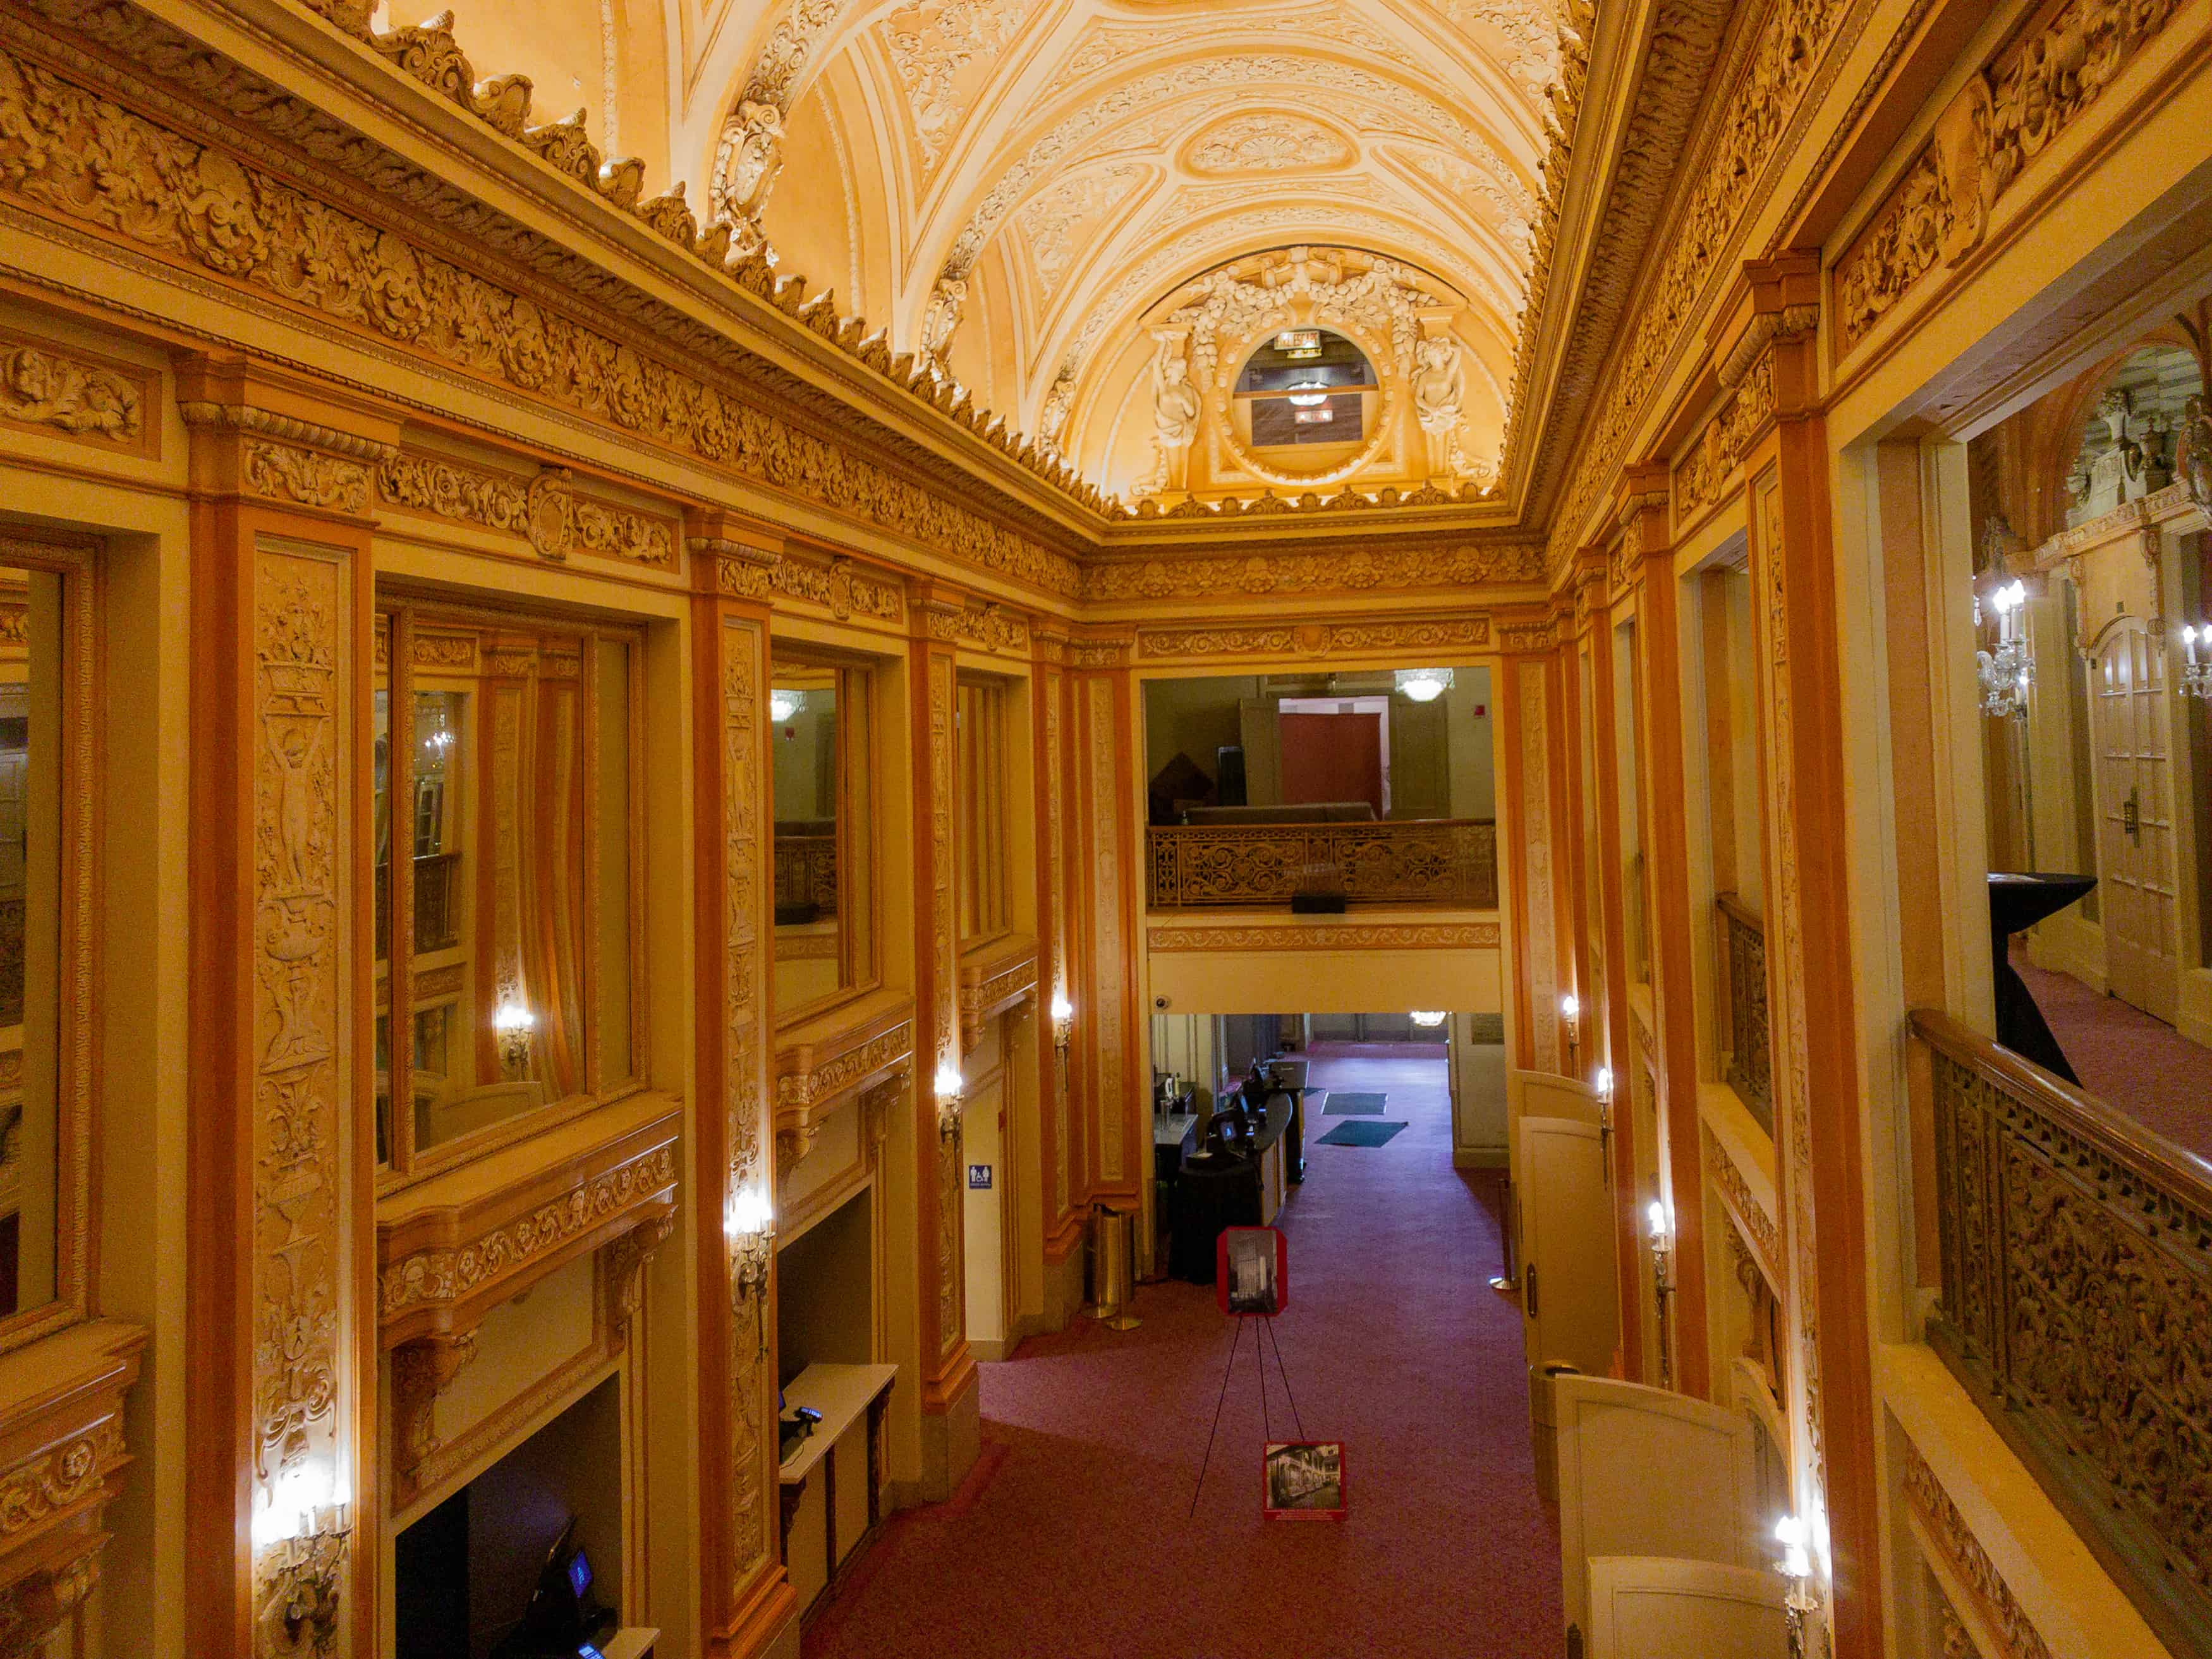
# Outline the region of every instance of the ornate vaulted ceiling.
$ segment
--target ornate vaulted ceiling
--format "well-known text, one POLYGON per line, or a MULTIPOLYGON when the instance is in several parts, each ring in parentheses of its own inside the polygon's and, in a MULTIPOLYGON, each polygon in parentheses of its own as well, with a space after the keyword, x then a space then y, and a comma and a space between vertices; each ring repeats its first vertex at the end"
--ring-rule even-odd
POLYGON ((924 386, 951 384, 1091 482, 1157 512, 1201 500, 1322 499, 1492 502, 1532 331, 1522 324, 1544 276, 1594 19, 1591 0, 539 0, 528 7, 477 0, 456 27, 476 65, 526 75, 543 115, 581 105, 606 154, 634 155, 748 249, 809 283, 814 311, 881 331, 880 363, 910 353, 924 386), (1374 374, 1358 443, 1305 468, 1253 452, 1254 431, 1230 388, 1267 329, 1320 326, 1354 339, 1374 374))
MULTIPOLYGON (((1110 489, 1133 489, 1152 469, 1153 336, 1147 328, 1179 287, 1242 257, 1311 243, 1384 258, 1452 312, 1443 333, 1467 354, 1455 452, 1471 458, 1461 476, 1487 477, 1503 433, 1563 30, 1549 0, 670 0, 671 168, 721 209, 750 219, 785 268, 837 289, 839 308, 889 329, 891 348, 927 356, 1019 428, 1050 436, 1084 471, 1110 489)), ((1422 477, 1419 457, 1406 455, 1400 474, 1422 477)))

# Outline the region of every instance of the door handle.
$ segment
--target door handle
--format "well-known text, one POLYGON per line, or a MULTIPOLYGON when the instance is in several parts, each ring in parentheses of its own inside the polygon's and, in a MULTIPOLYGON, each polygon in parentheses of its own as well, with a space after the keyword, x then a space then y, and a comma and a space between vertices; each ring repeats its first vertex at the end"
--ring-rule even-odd
POLYGON ((2141 831, 2141 814, 2139 793, 2139 786, 2133 786, 2123 806, 2123 830, 2132 842, 2139 846, 2141 831))
POLYGON ((1533 1261, 1524 1264, 1523 1279, 1525 1289, 1527 1310, 1529 1317, 1535 1318, 1539 1315, 1538 1297, 1538 1276, 1536 1266, 1533 1261))

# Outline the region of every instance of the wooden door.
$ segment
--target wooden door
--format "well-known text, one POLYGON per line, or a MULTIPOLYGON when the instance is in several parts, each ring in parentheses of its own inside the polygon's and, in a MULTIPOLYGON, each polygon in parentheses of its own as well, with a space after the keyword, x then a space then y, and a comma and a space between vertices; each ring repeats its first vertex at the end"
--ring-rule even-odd
POLYGON ((2100 645, 2094 683, 2099 865, 2109 988, 2114 995, 2170 1024, 2177 1015, 2179 978, 2175 952, 2176 889, 2172 769, 2167 747, 2162 652, 2142 620, 2130 617, 2116 623, 2100 645))
POLYGON ((1614 1257, 1614 1235, 1606 1179, 1603 1135, 1596 1121, 1523 1114, 1517 1125, 1514 1176, 1522 1253, 1522 1304, 1528 1359, 1536 1368, 1563 1364, 1587 1375, 1601 1376, 1610 1369, 1619 1338, 1618 1279, 1614 1257))
POLYGON ((1382 814, 1382 717, 1376 714, 1328 714, 1285 713, 1279 718, 1281 798, 1285 804, 1331 804, 1366 801, 1379 818, 1382 814))
POLYGON ((1594 1626, 1592 1562, 1606 1556, 1657 1556, 1759 1570, 1763 1535, 1773 1519, 1756 1514, 1757 1490, 1750 1420, 1742 1413, 1667 1390, 1589 1375, 1548 1378, 1536 1407, 1540 1425, 1548 1430, 1551 1470, 1547 1484, 1556 1494, 1559 1520, 1564 1609, 1571 1651, 1577 1631, 1587 1643, 1594 1626))
POLYGON ((1586 1659, 1773 1659, 1787 1651, 1784 1578, 1771 1570, 1664 1557, 1600 1556, 1589 1560, 1590 1620, 1586 1659))

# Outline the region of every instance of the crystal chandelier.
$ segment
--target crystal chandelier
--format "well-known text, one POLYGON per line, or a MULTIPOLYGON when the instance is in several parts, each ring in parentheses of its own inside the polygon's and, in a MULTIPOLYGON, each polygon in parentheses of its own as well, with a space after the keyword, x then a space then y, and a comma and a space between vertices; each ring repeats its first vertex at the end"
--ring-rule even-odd
MULTIPOLYGON (((1982 711, 1993 717, 2025 716, 2027 710, 2027 694, 2034 678, 2034 663, 2024 626, 2025 586, 2016 580, 1997 590, 1990 600, 1998 617, 1999 640, 1996 649, 1978 651, 1977 660, 1982 711)), ((1979 604, 1978 600, 1976 621, 1979 623, 1979 604)))

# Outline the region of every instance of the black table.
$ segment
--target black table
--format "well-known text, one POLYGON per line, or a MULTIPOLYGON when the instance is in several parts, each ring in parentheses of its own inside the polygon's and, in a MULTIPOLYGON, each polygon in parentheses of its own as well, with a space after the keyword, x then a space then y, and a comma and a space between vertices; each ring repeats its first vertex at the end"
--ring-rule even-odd
POLYGON ((2096 885, 2096 878, 2086 876, 1991 872, 1988 876, 1997 1042, 2078 1087, 2081 1084, 2030 992, 2009 961, 2009 938, 2081 899, 2096 885))
POLYGON ((1191 1283, 1211 1284, 1215 1279, 1218 1237, 1225 1227, 1261 1225, 1263 1207, 1261 1159, 1287 1131, 1293 1117, 1293 1097, 1279 1092, 1269 1100, 1264 1121, 1255 1126, 1250 1153, 1197 1152, 1184 1156, 1169 1193, 1168 1210, 1170 1219, 1170 1273, 1191 1283))

